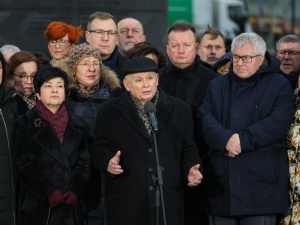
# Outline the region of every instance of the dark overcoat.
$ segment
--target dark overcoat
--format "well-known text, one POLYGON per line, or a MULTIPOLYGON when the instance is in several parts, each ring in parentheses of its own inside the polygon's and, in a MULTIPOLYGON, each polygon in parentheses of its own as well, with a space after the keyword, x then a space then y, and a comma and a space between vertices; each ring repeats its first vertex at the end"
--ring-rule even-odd
MULTIPOLYGON (((129 93, 124 93, 123 95, 104 104, 98 112, 96 136, 91 148, 92 160, 93 165, 101 171, 107 171, 107 166, 110 159, 120 150, 121 154, 120 164, 124 170, 123 174, 115 176, 107 175, 107 188, 108 220, 108 225, 138 225, 155 224, 156 209, 155 205, 156 189, 156 164, 154 143, 153 138, 149 136, 141 119, 139 116, 129 93)), ((190 168, 200 162, 197 148, 193 140, 193 126, 191 112, 189 106, 180 100, 172 97, 160 92, 160 96, 157 104, 157 110, 156 114, 158 122, 157 145, 159 154, 160 164, 163 168, 163 178, 164 182, 163 187, 167 221, 168 224, 177 225, 183 225, 183 186, 187 184, 187 176, 190 168)))
POLYGON ((16 171, 14 166, 14 162, 11 147, 11 138, 13 131, 16 117, 18 113, 18 104, 12 104, 10 100, 15 93, 15 89, 6 88, 4 85, 0 85, 0 156, 0 197, 0 224, 11 225, 17 225, 17 215, 16 211, 17 205, 17 193, 18 189, 16 171))
POLYGON ((287 190, 288 184, 287 149, 284 140, 291 124, 294 113, 294 104, 293 91, 288 80, 278 73, 280 62, 276 58, 272 57, 267 52, 264 64, 251 76, 244 79, 239 78, 230 67, 229 73, 213 80, 210 84, 207 95, 202 105, 199 109, 199 124, 203 129, 204 137, 209 147, 209 156, 211 167, 205 166, 205 173, 209 202, 208 208, 211 215, 227 216, 273 214, 286 212, 288 205, 288 194, 287 190), (225 145, 234 133, 238 133, 242 150, 241 154, 233 158, 226 155, 225 145))
MULTIPOLYGON (((60 208, 71 213, 79 213, 80 203, 75 207, 62 205, 51 209, 48 200, 48 196, 56 189, 60 189, 62 193, 69 190, 74 191, 80 199, 82 187, 88 178, 90 167, 90 158, 83 125, 79 119, 74 115, 68 112, 69 120, 64 136, 62 145, 49 123, 42 119, 35 108, 35 107, 17 119, 13 139, 13 149, 17 167, 20 173, 21 183, 21 194, 20 192, 21 211, 20 224, 36 225, 47 224, 47 217, 50 212, 50 222, 52 217, 59 214, 60 208)), ((68 223, 72 225, 77 223, 68 223)))

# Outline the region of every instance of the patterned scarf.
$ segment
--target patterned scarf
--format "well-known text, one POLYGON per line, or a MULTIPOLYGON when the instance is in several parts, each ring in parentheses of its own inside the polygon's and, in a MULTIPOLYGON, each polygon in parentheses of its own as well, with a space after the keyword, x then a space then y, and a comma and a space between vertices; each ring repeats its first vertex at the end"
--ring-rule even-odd
MULTIPOLYGON (((131 99, 132 99, 139 116, 141 118, 144 125, 148 133, 149 137, 151 136, 152 126, 151 127, 149 116, 145 114, 144 107, 144 105, 132 95, 130 93, 131 99)), ((151 101, 152 101, 155 107, 155 109, 158 101, 159 95, 159 91, 158 89, 154 97, 151 101)))
POLYGON ((99 83, 95 84, 97 85, 91 86, 84 85, 80 83, 76 80, 75 85, 75 89, 79 91, 81 93, 85 95, 90 98, 93 97, 96 92, 97 91, 98 91, 100 87, 99 88, 99 83))
POLYGON ((60 106, 56 113, 54 115, 39 99, 36 104, 36 108, 41 118, 42 118, 48 122, 51 126, 58 137, 61 143, 63 143, 63 139, 64 135, 68 122, 68 116, 66 108, 64 103, 60 105, 60 106))
POLYGON ((33 95, 30 97, 28 97, 19 92, 17 94, 20 96, 27 105, 28 107, 28 109, 30 109, 34 107, 36 103, 36 97, 37 96, 33 95))

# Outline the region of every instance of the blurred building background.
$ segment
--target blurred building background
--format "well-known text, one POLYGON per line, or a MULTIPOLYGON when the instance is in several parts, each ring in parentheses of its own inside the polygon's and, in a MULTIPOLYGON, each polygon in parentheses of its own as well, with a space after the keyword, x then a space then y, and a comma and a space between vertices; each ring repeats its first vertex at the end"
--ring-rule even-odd
POLYGON ((283 36, 289 34, 293 34, 300 35, 300 0, 244 0, 247 6, 249 15, 249 21, 252 26, 253 31, 261 35, 267 43, 267 47, 270 52, 273 53, 275 52, 276 46, 277 41, 283 36))

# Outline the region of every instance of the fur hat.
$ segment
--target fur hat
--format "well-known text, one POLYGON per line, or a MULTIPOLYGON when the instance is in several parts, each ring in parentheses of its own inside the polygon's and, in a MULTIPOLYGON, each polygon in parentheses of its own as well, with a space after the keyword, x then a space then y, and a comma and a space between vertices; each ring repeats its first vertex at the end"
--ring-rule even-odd
POLYGON ((70 50, 69 55, 69 66, 71 70, 71 71, 74 75, 76 68, 77 64, 84 58, 87 57, 92 56, 98 59, 99 59, 100 63, 102 62, 101 57, 100 51, 99 50, 92 47, 88 44, 87 43, 83 43, 83 44, 76 45, 75 47, 70 50))
POLYGON ((125 61, 122 68, 123 77, 124 77, 129 74, 137 73, 142 72, 148 72, 152 71, 154 72, 158 72, 158 68, 159 70, 157 63, 153 60, 149 58, 145 57, 134 57, 126 60, 125 61))

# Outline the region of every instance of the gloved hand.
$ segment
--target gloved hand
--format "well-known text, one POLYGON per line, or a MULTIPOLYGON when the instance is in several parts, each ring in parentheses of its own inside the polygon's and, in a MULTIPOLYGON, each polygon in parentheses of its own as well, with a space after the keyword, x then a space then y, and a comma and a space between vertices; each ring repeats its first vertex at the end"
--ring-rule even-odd
POLYGON ((64 199, 62 194, 60 190, 57 189, 51 193, 48 198, 48 201, 51 207, 55 207, 63 203, 64 203, 64 199))
POLYGON ((64 193, 62 197, 64 198, 65 202, 66 205, 75 206, 76 206, 77 202, 78 202, 78 198, 75 193, 71 191, 68 191, 64 193))

